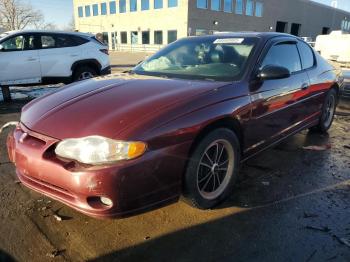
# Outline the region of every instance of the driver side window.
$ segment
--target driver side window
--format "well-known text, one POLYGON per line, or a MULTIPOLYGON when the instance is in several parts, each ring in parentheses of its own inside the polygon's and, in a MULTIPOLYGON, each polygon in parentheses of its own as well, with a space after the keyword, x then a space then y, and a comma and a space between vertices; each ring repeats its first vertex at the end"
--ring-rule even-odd
POLYGON ((1 43, 2 52, 3 51, 7 52, 14 51, 23 51, 24 49, 25 44, 25 40, 24 36, 15 36, 1 43))
POLYGON ((1 46, 1 51, 6 52, 23 51, 30 50, 34 50, 35 48, 35 36, 33 35, 28 35, 22 36, 24 35, 19 35, 6 40, 0 44, 1 46))
POLYGON ((290 73, 294 73, 299 71, 303 69, 302 68, 299 54, 297 48, 296 44, 294 43, 284 42, 286 43, 280 43, 275 45, 271 47, 263 61, 262 64, 261 68, 263 68, 268 65, 280 66, 283 67, 287 68, 290 72, 290 73))

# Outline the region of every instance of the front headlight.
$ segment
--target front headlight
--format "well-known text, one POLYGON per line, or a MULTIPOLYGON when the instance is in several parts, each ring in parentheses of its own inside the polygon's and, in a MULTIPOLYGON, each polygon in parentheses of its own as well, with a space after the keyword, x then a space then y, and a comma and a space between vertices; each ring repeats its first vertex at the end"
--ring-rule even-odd
POLYGON ((127 160, 135 158, 141 156, 145 152, 146 148, 146 144, 142 142, 128 142, 115 140, 99 136, 90 136, 88 137, 72 139, 66 139, 60 142, 55 149, 55 152, 59 157, 75 160, 82 163, 95 165, 104 164, 115 162, 119 160, 127 160))

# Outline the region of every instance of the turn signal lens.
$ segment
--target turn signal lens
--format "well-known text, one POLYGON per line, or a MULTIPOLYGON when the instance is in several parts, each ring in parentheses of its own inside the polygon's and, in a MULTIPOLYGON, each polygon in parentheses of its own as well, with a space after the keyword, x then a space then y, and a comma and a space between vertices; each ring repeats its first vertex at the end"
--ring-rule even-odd
POLYGON ((141 142, 131 142, 129 143, 128 154, 128 159, 132 159, 142 155, 145 152, 146 148, 146 144, 145 144, 141 142))

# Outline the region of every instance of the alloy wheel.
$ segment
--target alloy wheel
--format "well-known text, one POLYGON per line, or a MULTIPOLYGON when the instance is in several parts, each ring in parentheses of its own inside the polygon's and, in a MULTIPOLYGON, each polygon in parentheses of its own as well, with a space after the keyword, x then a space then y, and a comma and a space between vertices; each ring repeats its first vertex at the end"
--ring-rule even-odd
POLYGON ((79 77, 78 80, 80 81, 92 78, 95 76, 90 72, 82 72, 79 77))
POLYGON ((325 127, 326 127, 330 126, 331 122, 332 122, 334 113, 335 113, 336 103, 334 95, 330 95, 327 100, 326 103, 326 105, 323 117, 325 119, 323 119, 325 127))
POLYGON ((234 162, 234 151, 231 144, 226 140, 216 140, 207 147, 202 155, 198 165, 197 172, 197 187, 198 191, 202 197, 208 200, 214 199, 221 195, 228 185, 233 174, 234 162))

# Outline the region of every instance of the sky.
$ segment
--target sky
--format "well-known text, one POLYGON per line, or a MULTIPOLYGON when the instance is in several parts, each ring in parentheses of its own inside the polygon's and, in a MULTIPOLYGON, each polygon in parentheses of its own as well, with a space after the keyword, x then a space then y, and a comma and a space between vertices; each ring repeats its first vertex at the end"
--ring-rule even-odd
POLYGON ((73 17, 73 0, 21 0, 24 2, 28 2, 36 9, 40 10, 44 14, 46 22, 50 22, 58 26, 59 27, 64 27, 70 23, 73 17))
MULTIPOLYGON (((63 27, 70 23, 73 16, 73 0, 25 0, 28 2, 34 7, 42 11, 45 16, 46 22, 50 22, 55 24, 59 26, 59 27, 63 27)), ((338 8, 344 9, 350 12, 350 0, 338 0, 338 8)), ((313 0, 311 1, 319 2, 325 4, 331 5, 332 0, 313 0)), ((291 0, 289 1, 295 1, 291 0)))

